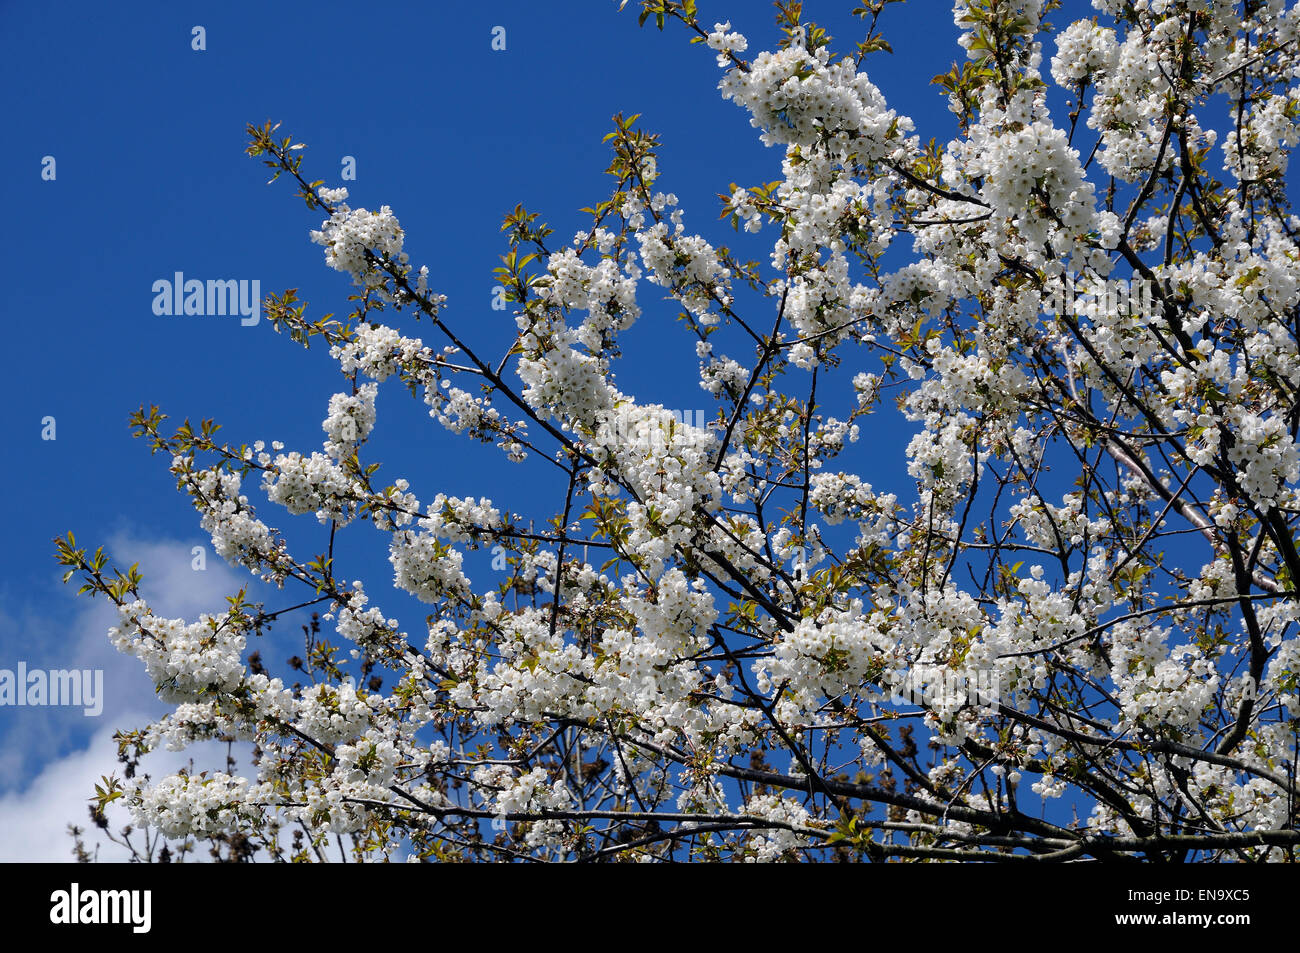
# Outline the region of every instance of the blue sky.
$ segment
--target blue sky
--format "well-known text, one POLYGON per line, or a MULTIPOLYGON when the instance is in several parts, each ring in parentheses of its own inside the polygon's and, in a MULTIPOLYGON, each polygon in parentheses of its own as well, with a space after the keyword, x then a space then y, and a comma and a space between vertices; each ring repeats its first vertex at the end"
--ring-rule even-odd
MULTIPOLYGON (((321 221, 243 152, 245 123, 274 119, 305 144, 308 177, 349 186, 352 206, 391 205, 407 231, 407 250, 449 300, 447 318, 486 353, 500 353, 514 331, 509 315, 489 309, 503 216, 521 201, 567 240, 584 222, 578 209, 609 197, 607 133, 614 112, 642 113, 641 126, 662 135, 661 187, 679 194, 688 227, 721 244, 736 237, 718 217, 717 193, 779 177, 780 152, 762 148, 742 111, 718 97, 715 57, 678 30, 637 29, 635 6, 619 14, 617 1, 351 4, 319 0, 311 3, 0 4, 0 88, 5 89, 7 133, 0 168, 11 225, 2 232, 10 410, 0 417, 11 506, 0 557, 0 668, 98 666, 109 672, 105 713, 97 720, 57 709, 0 709, 0 828, 42 831, 22 841, 28 855, 66 856, 63 823, 81 818, 89 780, 113 769, 108 734, 160 710, 138 665, 115 656, 103 635, 112 615, 61 585, 50 539, 71 529, 84 544, 105 545, 122 566, 140 560, 146 594, 177 615, 217 609, 243 579, 216 559, 188 501, 144 444, 130 439, 126 417, 142 403, 157 403, 173 419, 215 417, 232 443, 279 440, 306 453, 319 448, 328 397, 345 385, 325 352, 303 350, 263 323, 243 328, 238 318, 153 315, 151 284, 180 271, 190 278, 259 280, 263 295, 297 287, 310 315, 347 313, 348 279, 328 269, 307 233, 321 221), (190 570, 190 547, 208 544, 208 571, 190 570), (356 181, 338 180, 343 156, 356 159, 356 181), (206 51, 190 48, 195 25, 206 30, 206 51), (40 439, 46 416, 55 417, 57 440, 40 439), (490 47, 496 26, 506 28, 506 51, 490 47), (46 155, 57 163, 53 182, 40 177, 46 155)), ((382 389, 370 459, 384 461, 386 477, 407 476, 425 501, 438 492, 491 496, 515 511, 541 512, 556 499, 543 465, 518 469, 447 434, 394 382, 382 389)), ((961 54, 947 0, 916 0, 889 8, 882 22, 896 53, 874 55, 869 72, 897 110, 913 116, 923 136, 946 140, 954 127, 942 93, 928 81, 961 54)), ((676 311, 644 287, 642 321, 625 336, 619 388, 668 407, 702 408, 691 337, 670 332, 676 311)), ((751 53, 776 44, 770 4, 753 0, 700 0, 703 20, 727 20, 751 38, 751 53)), ((361 530, 346 555, 383 605, 391 576, 379 535, 361 530)), ((839 52, 860 36, 848 2, 809 0, 805 16, 829 26, 839 52)), ((900 474, 907 433, 873 433, 869 448, 886 476, 900 474)), ((310 549, 321 528, 267 508, 267 520, 310 549)), ((764 232, 741 253, 765 261, 764 232)), ((852 367, 834 381, 847 397, 852 367)), ((288 651, 263 652, 277 668, 288 651)), ((286 591, 267 608, 291 604, 286 591)))

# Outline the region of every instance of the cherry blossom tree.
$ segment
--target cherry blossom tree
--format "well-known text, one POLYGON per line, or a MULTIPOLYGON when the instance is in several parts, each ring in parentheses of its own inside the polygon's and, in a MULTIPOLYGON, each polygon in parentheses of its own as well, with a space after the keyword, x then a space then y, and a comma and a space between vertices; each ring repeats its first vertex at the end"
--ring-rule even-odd
POLYGON ((682 0, 644 0, 629 14, 716 55, 721 96, 745 111, 773 158, 774 182, 730 187, 720 226, 693 232, 657 158, 658 138, 621 114, 610 133, 612 190, 568 243, 521 206, 507 218, 500 279, 519 333, 506 353, 487 353, 408 254, 395 212, 349 207, 347 190, 311 180, 302 146, 270 124, 250 127, 249 149, 326 218, 311 238, 356 287, 346 320, 313 316, 290 290, 263 305, 278 332, 335 360, 346 383, 329 401, 319 450, 223 443, 211 422, 170 429, 156 406, 134 414, 133 431, 166 459, 222 558, 283 591, 283 605, 252 603, 244 591, 197 620, 159 618, 140 595, 142 576, 67 538, 57 544, 67 575, 118 606, 113 644, 142 662, 171 713, 119 738, 127 776, 104 780, 94 811, 123 807, 169 851, 211 840, 228 854, 279 859, 816 860, 1296 859, 1300 688, 1297 521, 1300 510, 1300 246, 1285 184, 1289 153, 1300 137, 1300 10, 1279 0, 1094 0, 1095 18, 1052 27, 1053 0, 955 0, 964 61, 935 79, 960 133, 941 143, 890 107, 869 74, 888 70, 890 0, 862 0, 863 41, 842 49, 793 2, 778 2, 770 52, 682 0), (499 449, 501 466, 555 473, 567 489, 546 513, 439 492, 436 474, 380 481, 366 446, 384 402, 421 400, 445 436, 499 449), (694 422, 615 386, 621 335, 666 295, 695 354, 709 419, 694 422), (145 750, 217 738, 253 743, 250 768, 150 778, 133 770, 145 750), (397 618, 381 587, 342 576, 344 532, 383 534, 396 590, 427 604, 428 618, 397 618), (845 463, 867 442, 907 427, 906 480, 879 489, 845 463), (304 657, 279 673, 250 650, 251 636, 315 608, 304 657), (328 552, 296 555, 266 512, 277 509, 329 528, 328 552), (471 580, 466 557, 492 551, 505 571, 471 580))

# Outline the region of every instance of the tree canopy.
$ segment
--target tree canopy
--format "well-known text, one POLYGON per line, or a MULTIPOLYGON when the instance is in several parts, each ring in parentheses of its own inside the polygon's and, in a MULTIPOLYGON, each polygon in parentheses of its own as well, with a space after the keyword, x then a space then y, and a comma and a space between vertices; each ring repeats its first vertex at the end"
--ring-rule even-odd
POLYGON ((960 131, 943 143, 891 108, 869 74, 889 69, 888 0, 861 0, 862 40, 842 48, 794 2, 778 2, 771 50, 698 12, 694 0, 642 0, 628 14, 717 58, 720 95, 742 109, 780 164, 773 181, 729 186, 718 225, 694 231, 714 210, 682 210, 652 133, 621 114, 609 134, 611 191, 589 207, 590 225, 567 242, 522 205, 506 218, 499 281, 518 334, 506 353, 486 353, 444 307, 456 290, 409 258, 395 211, 349 207, 347 191, 312 179, 304 148, 272 123, 249 127, 248 150, 325 218, 311 238, 356 287, 345 319, 310 314, 293 289, 268 296, 263 311, 279 333, 336 361, 346 384, 329 401, 319 450, 225 443, 213 421, 170 427, 160 407, 141 407, 131 422, 190 497, 218 555, 284 591, 284 606, 251 602, 243 591, 198 620, 159 618, 140 595, 141 575, 66 537, 57 546, 68 577, 118 605, 113 644, 142 662, 172 713, 119 739, 127 776, 103 781, 96 810, 118 801, 172 847, 211 839, 228 856, 315 860, 334 844, 356 859, 730 860, 1295 859, 1300 685, 1297 519, 1300 514, 1300 248, 1285 175, 1300 134, 1300 11, 1277 0, 1094 0, 1095 18, 1052 26, 1053 0, 956 0, 964 61, 935 77, 960 131), (547 512, 515 512, 509 500, 446 496, 435 473, 389 479, 366 451, 382 403, 408 398, 425 404, 438 440, 496 447, 502 467, 559 474, 567 489, 547 512), (694 347, 706 414, 683 414, 619 389, 620 336, 666 295, 679 319, 667 329, 694 347), (249 770, 136 776, 144 751, 219 737, 253 743, 249 770), (387 608, 383 580, 349 580, 335 569, 349 538, 382 533, 403 610, 387 608), (303 656, 281 671, 248 650, 256 633, 314 609, 303 656), (845 460, 906 426, 905 480, 888 485, 845 460), (296 554, 267 514, 278 510, 328 526, 328 551, 296 554), (499 572, 472 580, 465 561, 478 550, 499 572), (426 604, 427 618, 406 617, 407 596, 426 604))

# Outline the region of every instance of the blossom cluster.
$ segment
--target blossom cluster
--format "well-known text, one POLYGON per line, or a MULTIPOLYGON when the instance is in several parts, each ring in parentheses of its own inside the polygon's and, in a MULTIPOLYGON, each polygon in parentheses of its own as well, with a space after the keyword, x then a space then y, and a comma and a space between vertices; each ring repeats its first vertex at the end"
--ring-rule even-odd
MULTIPOLYGON (((350 325, 292 324, 299 338, 322 334, 348 385, 328 399, 320 449, 229 448, 187 427, 170 441, 150 429, 221 557, 275 585, 305 585, 343 646, 318 647, 292 688, 248 660, 248 632, 277 618, 232 607, 191 622, 155 616, 128 576, 111 583, 94 563, 76 566, 119 604, 113 644, 140 661, 174 711, 145 731, 143 743, 176 747, 223 736, 257 744, 257 777, 182 774, 130 788, 134 816, 170 837, 270 830, 284 820, 427 857, 519 851, 546 858, 716 856, 773 862, 827 849, 933 856, 1007 848, 1074 854, 1168 850, 1152 832, 1258 838, 1228 843, 1246 859, 1287 859, 1297 791, 1278 766, 1295 763, 1300 684, 1295 528, 1300 507, 1300 224, 1285 209, 1289 151, 1300 143, 1300 13, 1283 5, 1096 0, 1105 21, 1078 21, 1060 31, 1043 81, 1042 0, 952 4, 969 65, 944 76, 957 132, 926 145, 868 76, 869 52, 835 58, 821 33, 787 23, 787 42, 746 60, 751 41, 722 22, 709 30, 673 4, 725 71, 718 89, 781 154, 778 180, 720 196, 741 242, 763 242, 763 266, 704 234, 690 234, 649 138, 617 126, 614 193, 570 244, 549 247, 521 209, 510 219, 514 341, 495 359, 438 318, 441 351, 358 308, 350 325), (381 388, 406 386, 453 440, 484 440, 559 477, 564 502, 538 526, 516 513, 517 500, 443 493, 410 474, 378 487, 369 464, 381 388), (705 412, 675 413, 668 374, 634 395, 622 374, 639 333, 659 333, 661 296, 679 311, 705 412), (398 606, 375 605, 364 583, 335 576, 334 534, 380 533, 398 606), (330 526, 330 556, 297 561, 246 495, 251 473, 270 503, 330 526), (1143 282, 1147 307, 1121 307, 1102 295, 1059 309, 1052 288, 1143 282), (1095 838, 1022 809, 1027 795, 1077 804, 1095 838), (855 800, 894 825, 880 843, 845 833, 855 800), (670 812, 671 832, 644 822, 670 812)), ((443 300, 411 266, 393 210, 350 210, 345 189, 318 190, 331 215, 311 237, 334 267, 382 302, 437 317, 443 300)))

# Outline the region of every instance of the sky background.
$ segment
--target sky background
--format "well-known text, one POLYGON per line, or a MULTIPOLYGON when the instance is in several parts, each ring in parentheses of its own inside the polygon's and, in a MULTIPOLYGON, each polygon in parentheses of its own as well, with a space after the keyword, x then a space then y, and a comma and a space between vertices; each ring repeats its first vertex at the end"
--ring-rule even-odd
MULTIPOLYGON (((304 144, 307 177, 350 188, 352 207, 391 205, 405 228, 412 263, 429 265, 431 286, 448 297, 447 319, 484 353, 500 355, 515 331, 509 313, 490 309, 503 217, 520 202, 556 229, 553 247, 568 241, 587 219, 577 210, 609 198, 608 149, 601 141, 615 112, 641 113, 640 126, 662 135, 659 187, 679 195, 688 229, 765 263, 772 235, 741 242, 718 216, 720 191, 779 178, 781 152, 761 146, 743 111, 718 96, 715 56, 680 29, 637 28, 635 0, 620 14, 617 0, 388 3, 21 3, 0 1, 0 76, 8 145, 0 151, 0 187, 12 221, 0 234, 11 407, 0 416, 10 508, 0 551, 0 668, 104 668, 105 710, 99 718, 54 708, 0 708, 0 859, 70 860, 69 821, 83 822, 92 782, 115 767, 111 734, 163 712, 139 663, 116 655, 105 635, 114 613, 61 584, 51 539, 72 530, 81 545, 103 545, 122 567, 138 561, 157 611, 194 620, 251 579, 219 561, 161 458, 128 434, 127 415, 142 404, 157 403, 172 420, 215 418, 232 444, 277 440, 305 453, 319 449, 329 396, 346 385, 324 350, 302 350, 263 322, 244 328, 237 317, 155 316, 152 283, 182 271, 187 278, 260 280, 261 295, 296 287, 311 316, 348 313, 349 278, 328 268, 307 235, 321 220, 244 152, 246 123, 273 120, 304 144), (191 570, 193 546, 207 547, 207 570, 191 570), (339 181, 344 156, 356 158, 356 181, 339 181), (206 30, 206 51, 190 48, 195 25, 206 30), (46 416, 56 418, 56 440, 40 438, 46 416), (506 50, 492 50, 492 30, 505 27, 506 50), (53 182, 40 177, 46 155, 57 163, 53 182)), ((419 496, 483 494, 516 512, 549 513, 561 488, 538 462, 521 469, 442 430, 395 380, 382 386, 368 459, 385 462, 380 478, 408 477, 419 496)), ((962 55, 947 0, 913 0, 889 7, 881 23, 896 52, 873 54, 867 70, 895 109, 913 117, 923 138, 947 139, 955 127, 942 92, 928 82, 962 55)), ((643 283, 641 321, 625 335, 617 385, 640 400, 685 409, 712 408, 697 387, 693 337, 676 331, 676 308, 643 283)), ((419 621, 396 599, 380 533, 346 533, 345 571, 404 622, 419 621)), ((756 0, 699 0, 702 21, 728 20, 750 38, 749 56, 778 42, 770 4, 756 0)), ((866 436, 847 465, 874 482, 898 481, 909 432, 884 428, 866 436)), ((847 0, 808 0, 804 16, 828 27, 840 53, 863 35, 847 0)), ((307 551, 324 537, 315 521, 266 506, 261 515, 307 551)), ((251 586, 270 611, 301 600, 251 586)), ((831 379, 843 407, 855 368, 844 366, 831 379)), ((286 642, 262 654, 278 673, 292 643, 286 642)), ((163 753, 147 765, 169 771, 190 756, 163 753)), ((1090 12, 1076 1, 1052 19, 1062 25, 1090 12)), ((441 347, 431 328, 400 325, 441 347)))

